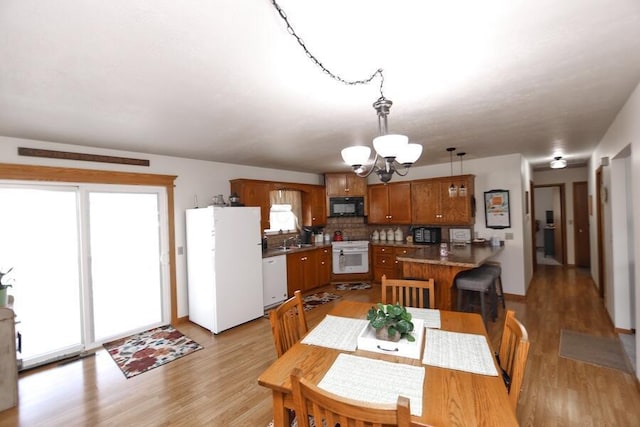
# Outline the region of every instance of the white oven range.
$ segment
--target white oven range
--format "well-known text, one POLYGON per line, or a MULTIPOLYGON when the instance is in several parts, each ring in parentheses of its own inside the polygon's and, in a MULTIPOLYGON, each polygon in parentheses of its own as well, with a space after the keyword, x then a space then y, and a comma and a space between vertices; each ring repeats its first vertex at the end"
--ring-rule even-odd
POLYGON ((364 240, 362 241, 338 241, 332 242, 333 266, 332 270, 334 274, 344 274, 367 273, 369 270, 369 241, 364 240))

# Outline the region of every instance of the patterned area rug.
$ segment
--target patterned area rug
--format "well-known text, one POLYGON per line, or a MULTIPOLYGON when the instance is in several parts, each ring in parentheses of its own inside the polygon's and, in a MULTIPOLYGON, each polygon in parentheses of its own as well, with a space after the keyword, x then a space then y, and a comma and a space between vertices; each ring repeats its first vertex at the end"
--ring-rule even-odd
POLYGON ((304 297, 304 310, 307 311, 324 304, 337 299, 341 298, 341 296, 327 292, 321 292, 304 297))
POLYGON ((121 370, 127 379, 177 359, 198 350, 204 348, 169 325, 166 325, 104 344, 103 345, 121 370))
POLYGON ((352 290, 367 289, 371 288, 371 284, 369 283, 338 283, 340 284, 336 284, 336 289, 339 290, 352 290))
POLYGON ((559 351, 559 356, 588 363, 599 366, 617 369, 626 372, 632 372, 631 367, 624 352, 621 342, 618 338, 611 338, 601 337, 564 329, 561 332, 559 351))

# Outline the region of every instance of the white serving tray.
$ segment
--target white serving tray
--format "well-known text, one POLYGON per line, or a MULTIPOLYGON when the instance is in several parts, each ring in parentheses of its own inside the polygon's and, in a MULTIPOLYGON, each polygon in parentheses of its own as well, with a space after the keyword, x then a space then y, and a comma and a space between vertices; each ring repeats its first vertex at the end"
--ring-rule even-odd
POLYGON ((420 359, 423 346, 425 328, 422 319, 411 319, 415 329, 412 333, 415 338, 415 342, 409 342, 404 338, 397 342, 394 342, 376 339, 375 334, 375 330, 367 324, 358 337, 357 342, 358 349, 379 353, 416 359, 420 359))

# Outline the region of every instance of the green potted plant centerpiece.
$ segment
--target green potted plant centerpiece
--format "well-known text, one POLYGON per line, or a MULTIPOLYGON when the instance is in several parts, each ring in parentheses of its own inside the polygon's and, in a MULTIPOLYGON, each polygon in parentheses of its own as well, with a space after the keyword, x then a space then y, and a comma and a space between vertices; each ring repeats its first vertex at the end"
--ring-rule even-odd
POLYGON ((0 271, 0 306, 6 305, 7 303, 7 288, 12 286, 8 281, 5 276, 6 276, 11 272, 13 268, 10 268, 8 271, 4 272, 0 271))
POLYGON ((370 326, 376 330, 376 338, 383 340, 396 342, 405 337, 409 342, 414 342, 415 338, 411 333, 414 329, 414 324, 411 322, 412 316, 403 306, 398 303, 394 304, 385 304, 379 303, 368 311, 367 318, 370 326))

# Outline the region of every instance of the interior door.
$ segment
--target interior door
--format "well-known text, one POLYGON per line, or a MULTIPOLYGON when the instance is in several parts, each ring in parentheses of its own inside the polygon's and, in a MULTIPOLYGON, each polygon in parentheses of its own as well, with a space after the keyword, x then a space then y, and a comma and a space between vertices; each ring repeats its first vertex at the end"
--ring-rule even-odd
POLYGON ((574 228, 575 260, 576 267, 590 267, 590 245, 589 224, 588 201, 588 187, 587 182, 575 182, 573 185, 573 196, 574 228))

